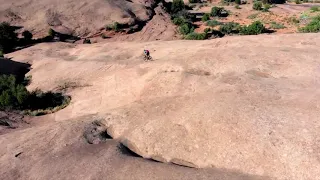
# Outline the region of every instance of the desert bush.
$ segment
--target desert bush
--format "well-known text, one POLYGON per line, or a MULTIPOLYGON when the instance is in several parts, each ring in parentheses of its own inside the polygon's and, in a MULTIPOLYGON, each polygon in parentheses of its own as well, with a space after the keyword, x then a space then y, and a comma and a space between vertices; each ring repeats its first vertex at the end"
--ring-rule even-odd
POLYGON ((258 1, 257 1, 253 3, 253 9, 256 10, 262 10, 262 2, 258 1))
POLYGON ((204 28, 204 33, 209 34, 207 33, 211 32, 211 29, 210 28, 206 28, 205 30, 204 28))
POLYGON ((186 23, 182 25, 179 27, 179 32, 184 35, 186 35, 193 32, 194 31, 194 27, 190 24, 188 23, 186 23))
POLYGON ((173 19, 178 18, 183 18, 185 22, 192 22, 196 21, 196 16, 194 14, 190 14, 188 11, 184 10, 180 11, 176 13, 171 15, 172 20, 173 19))
POLYGON ((118 22, 114 22, 113 26, 113 30, 117 32, 120 30, 120 24, 118 22))
POLYGON ((297 4, 301 4, 301 1, 299 0, 295 0, 296 5, 297 4))
POLYGON ((90 39, 84 39, 83 44, 91 44, 91 43, 90 39))
POLYGON ((238 33, 239 29, 239 25, 240 27, 239 23, 231 22, 227 22, 229 23, 226 23, 220 26, 219 31, 223 33, 224 34, 238 33))
POLYGON ((315 17, 304 27, 299 29, 300 32, 311 33, 316 33, 320 32, 320 15, 319 15, 315 17))
POLYGON ((310 11, 315 12, 320 11, 320 6, 314 6, 310 8, 310 11))
POLYGON ((101 34, 101 38, 103 39, 107 39, 109 37, 104 34, 101 34))
POLYGON ((187 22, 186 21, 183 17, 177 17, 173 19, 172 22, 176 25, 181 25, 187 22))
POLYGON ((0 47, 0 57, 3 58, 4 56, 4 54, 2 50, 1 49, 0 47))
POLYGON ((224 24, 216 20, 210 20, 208 21, 207 21, 206 25, 209 26, 213 27, 224 24))
POLYGON ((183 0, 173 0, 171 7, 171 11, 172 13, 176 13, 184 9, 185 8, 185 4, 184 4, 183 0))
POLYGON ((271 7, 271 5, 269 4, 264 4, 263 7, 262 11, 267 12, 268 12, 271 7))
POLYGON ((185 36, 185 39, 190 40, 202 40, 206 39, 206 35, 207 37, 206 33, 198 33, 192 32, 185 36))
POLYGON ((48 32, 48 36, 52 37, 55 36, 55 31, 54 30, 50 28, 48 32))
POLYGON ((113 30, 117 32, 121 30, 121 24, 117 22, 112 23, 114 24, 110 24, 105 27, 106 30, 113 30))
POLYGON ((239 5, 241 4, 241 0, 235 0, 235 2, 238 6, 239 5))
POLYGON ((242 9, 241 8, 238 4, 234 6, 236 7, 234 8, 238 9, 242 9))
MULTIPOLYGON (((34 91, 30 93, 27 90, 25 86, 22 82, 18 82, 15 76, 11 75, 0 75, 0 109, 3 110, 9 109, 20 110, 25 110, 30 112, 35 110, 44 114, 48 111, 55 111, 65 107, 70 103, 70 97, 66 97, 59 93, 47 92, 45 93, 39 90, 34 91)), ((35 113, 38 114, 40 113, 35 113)))
POLYGON ((32 40, 33 36, 31 32, 26 30, 26 31, 23 32, 22 35, 23 36, 25 40, 29 41, 32 40))
POLYGON ((209 19, 210 21, 210 14, 207 14, 207 13, 203 15, 202 20, 204 22, 208 21, 209 19))
POLYGON ((243 35, 255 35, 260 34, 264 32, 265 32, 265 28, 263 24, 259 21, 256 21, 251 24, 247 26, 242 26, 240 29, 240 34, 243 35))
POLYGON ((270 28, 275 29, 282 29, 287 28, 282 24, 280 24, 275 22, 271 22, 270 27, 270 28))
POLYGON ((4 22, 3 22, 1 23, 0 24, 0 44, 1 50, 5 53, 11 51, 15 46, 17 42, 17 34, 15 32, 15 28, 9 25, 11 24, 4 22))
POLYGON ((229 15, 229 12, 222 7, 220 7, 214 6, 213 8, 212 6, 211 12, 211 16, 216 17, 225 17, 229 15))
POLYGON ((289 17, 287 21, 288 21, 288 23, 292 24, 296 24, 300 23, 300 20, 296 18, 298 17, 293 16, 291 17, 289 17))
POLYGON ((189 3, 198 3, 202 1, 199 0, 189 0, 189 3))
POLYGON ((11 75, 1 75, 0 78, 0 109, 21 109, 24 105, 29 95, 28 91, 26 89, 23 85, 17 83, 15 76, 11 75))

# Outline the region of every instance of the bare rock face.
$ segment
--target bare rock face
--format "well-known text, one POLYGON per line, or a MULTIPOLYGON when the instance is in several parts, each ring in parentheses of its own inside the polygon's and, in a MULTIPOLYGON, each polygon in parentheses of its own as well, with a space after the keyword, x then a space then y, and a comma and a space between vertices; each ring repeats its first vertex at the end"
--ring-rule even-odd
MULTIPOLYGON (((230 37, 205 41, 157 41, 141 43, 133 42, 108 42, 78 45, 61 43, 40 44, 8 55, 16 61, 23 62, 30 61, 32 68, 29 73, 32 77, 32 83, 27 87, 31 90, 39 88, 45 91, 53 89, 66 82, 72 81, 78 84, 87 84, 69 90, 72 101, 68 107, 44 118, 67 122, 71 119, 92 114, 98 114, 109 134, 115 139, 120 140, 134 152, 145 158, 185 166, 208 169, 216 168, 232 170, 261 177, 269 177, 264 179, 285 179, 316 180, 320 175, 320 163, 319 158, 320 138, 320 61, 319 56, 320 36, 316 34, 292 34, 290 35, 267 35, 230 37), (144 62, 141 56, 144 48, 148 48, 154 61, 144 62)), ((3 142, 16 142, 13 137, 9 140, 2 138, 3 142)), ((60 144, 49 143, 54 147, 60 144)), ((46 167, 38 163, 39 167, 46 167)))
POLYGON ((130 24, 135 23, 137 20, 142 21, 146 21, 152 16, 152 9, 149 7, 154 6, 155 1, 144 1, 134 0, 130 1, 122 0, 84 0, 80 1, 76 0, 44 0, 40 1, 24 0, 10 1, 4 0, 0 0, 1 7, 0 8, 0 21, 6 21, 18 26, 22 26, 26 29, 30 30, 37 36, 42 36, 47 35, 49 28, 63 27, 72 31, 73 35, 84 36, 93 33, 111 23, 116 22, 130 24))

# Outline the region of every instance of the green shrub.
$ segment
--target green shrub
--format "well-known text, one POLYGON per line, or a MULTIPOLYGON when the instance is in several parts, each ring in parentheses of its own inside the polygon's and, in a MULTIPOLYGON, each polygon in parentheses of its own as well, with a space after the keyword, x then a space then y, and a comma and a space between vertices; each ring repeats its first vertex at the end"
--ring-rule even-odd
POLYGON ((308 3, 308 0, 303 0, 303 3, 308 3))
POLYGON ((235 5, 236 10, 237 9, 241 9, 242 8, 238 5, 235 5))
POLYGON ((109 37, 104 34, 101 34, 101 38, 103 39, 107 39, 109 37))
POLYGON ((110 24, 105 27, 106 30, 113 30, 117 32, 121 30, 121 24, 117 22, 112 23, 114 24, 110 24))
POLYGON ((212 31, 211 30, 210 28, 206 28, 205 30, 204 28, 204 33, 207 34, 212 31))
POLYGON ((188 11, 184 10, 183 10, 181 11, 180 11, 176 13, 171 15, 172 19, 179 18, 183 18, 185 22, 192 22, 196 21, 196 16, 194 14, 190 14, 188 11))
POLYGON ((200 0, 189 0, 189 3, 196 3, 200 2, 200 0))
POLYGON ((294 16, 288 18, 288 23, 292 24, 296 24, 300 23, 300 20, 298 19, 294 16))
POLYGON ((173 19, 172 22, 176 25, 180 25, 186 23, 186 20, 182 17, 177 17, 173 19))
POLYGON ((70 97, 66 97, 59 93, 47 92, 45 93, 39 90, 34 91, 29 93, 23 83, 18 82, 15 76, 11 75, 0 75, 0 109, 3 110, 11 109, 16 110, 26 110, 30 112, 35 110, 43 113, 40 114, 47 114, 45 113, 56 111, 65 107, 68 105, 71 99, 70 97))
POLYGON ((320 6, 314 6, 309 9, 313 12, 315 12, 320 11, 320 6))
POLYGON ((0 78, 0 109, 21 109, 24 105, 25 103, 28 98, 29 94, 25 87, 23 85, 19 84, 16 82, 16 78, 12 75, 8 76, 9 75, 1 75, 0 78))
POLYGON ((113 26, 113 30, 117 32, 120 30, 120 24, 118 22, 114 22, 113 26))
POLYGON ((245 35, 255 35, 260 34, 265 32, 265 28, 263 24, 259 21, 256 21, 251 24, 247 26, 242 26, 240 29, 240 34, 245 35))
POLYGON ((186 35, 194 31, 194 27, 190 24, 186 23, 182 25, 179 27, 179 32, 184 35, 186 35))
POLYGON ((183 0, 173 0, 171 7, 171 11, 172 13, 176 13, 184 9, 185 7, 183 0))
POLYGON ((257 1, 253 3, 253 9, 256 10, 262 10, 262 2, 258 1, 257 1))
POLYGON ((206 33, 199 33, 191 32, 193 33, 189 33, 189 34, 185 36, 185 39, 190 40, 203 40, 207 38, 207 37, 206 33))
POLYGON ((202 20, 204 22, 208 21, 209 19, 210 21, 210 14, 207 14, 207 13, 203 15, 202 20))
POLYGON ((5 53, 10 51, 16 46, 17 42, 17 34, 15 32, 15 28, 9 25, 11 24, 4 22, 2 23, 0 23, 0 44, 1 50, 5 53))
POLYGON ((91 44, 91 40, 86 38, 85 38, 83 42, 83 44, 91 44))
POLYGON ((301 1, 299 0, 295 0, 296 5, 297 4, 301 4, 301 1))
POLYGON ((55 31, 54 30, 50 28, 48 32, 48 36, 52 37, 55 36, 55 31))
POLYGON ((286 28, 283 24, 279 24, 275 22, 271 22, 270 27, 270 28, 275 29, 282 29, 286 28))
POLYGON ((26 31, 23 32, 22 35, 23 36, 25 40, 29 41, 32 40, 33 36, 32 33, 26 30, 26 31))
POLYGON ((214 17, 227 17, 229 14, 229 12, 222 7, 220 7, 214 6, 213 8, 212 6, 211 13, 210 15, 214 17))
POLYGON ((316 33, 320 32, 320 15, 319 15, 315 17, 314 17, 310 23, 308 23, 305 27, 298 29, 301 31, 299 32, 312 33, 316 33))
POLYGON ((238 6, 239 5, 241 4, 241 0, 235 0, 235 2, 238 6))
POLYGON ((208 21, 207 21, 206 25, 209 26, 213 27, 224 24, 216 20, 210 20, 208 21))
POLYGON ((219 31, 223 33, 224 34, 238 33, 239 29, 239 25, 240 27, 239 23, 231 22, 227 22, 229 23, 225 23, 225 24, 220 26, 219 31))
POLYGON ((264 4, 263 6, 263 10, 261 11, 268 12, 271 7, 271 5, 269 4, 264 4))
POLYGON ((3 58, 4 56, 4 54, 2 50, 0 50, 0 57, 3 58))

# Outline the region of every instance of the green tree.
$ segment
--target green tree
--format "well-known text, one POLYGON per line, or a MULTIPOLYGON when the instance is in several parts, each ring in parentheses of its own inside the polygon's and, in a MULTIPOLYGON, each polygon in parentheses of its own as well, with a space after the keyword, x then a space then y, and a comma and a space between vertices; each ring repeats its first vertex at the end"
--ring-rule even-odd
POLYGON ((213 8, 212 6, 211 12, 211 16, 216 17, 225 17, 229 15, 228 11, 226 10, 222 7, 220 7, 214 6, 213 8))
POLYGON ((1 76, 0 77, 0 108, 2 109, 9 108, 13 108, 18 109, 22 107, 25 103, 29 96, 29 94, 26 88, 22 84, 18 84, 16 81, 16 79, 13 75, 7 76, 8 75, 3 75, 1 76))
POLYGON ((186 23, 182 25, 181 25, 179 29, 179 30, 181 34, 186 35, 194 31, 194 27, 190 24, 186 23))
POLYGON ((177 17, 173 19, 173 23, 176 25, 180 25, 186 23, 186 20, 182 17, 177 17))
POLYGON ((171 11, 172 13, 176 13, 184 9, 185 7, 183 0, 173 0, 171 7, 171 11))
POLYGON ((23 36, 25 40, 29 41, 32 40, 33 36, 31 32, 26 30, 26 31, 23 32, 22 35, 23 36))
POLYGON ((11 24, 4 22, 2 23, 0 23, 0 44, 1 50, 5 53, 12 50, 15 46, 17 42, 17 34, 15 32, 15 28, 9 25, 11 24))
POLYGON ((210 20, 210 14, 205 13, 202 18, 202 21, 205 22, 209 20, 210 20))

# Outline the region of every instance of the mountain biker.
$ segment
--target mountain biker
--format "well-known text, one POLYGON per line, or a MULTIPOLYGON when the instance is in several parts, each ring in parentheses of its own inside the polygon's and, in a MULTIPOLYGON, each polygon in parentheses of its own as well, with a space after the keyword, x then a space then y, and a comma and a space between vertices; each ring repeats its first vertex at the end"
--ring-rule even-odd
POLYGON ((144 54, 147 58, 148 56, 149 58, 150 54, 149 50, 144 49, 146 50, 144 50, 144 54))

